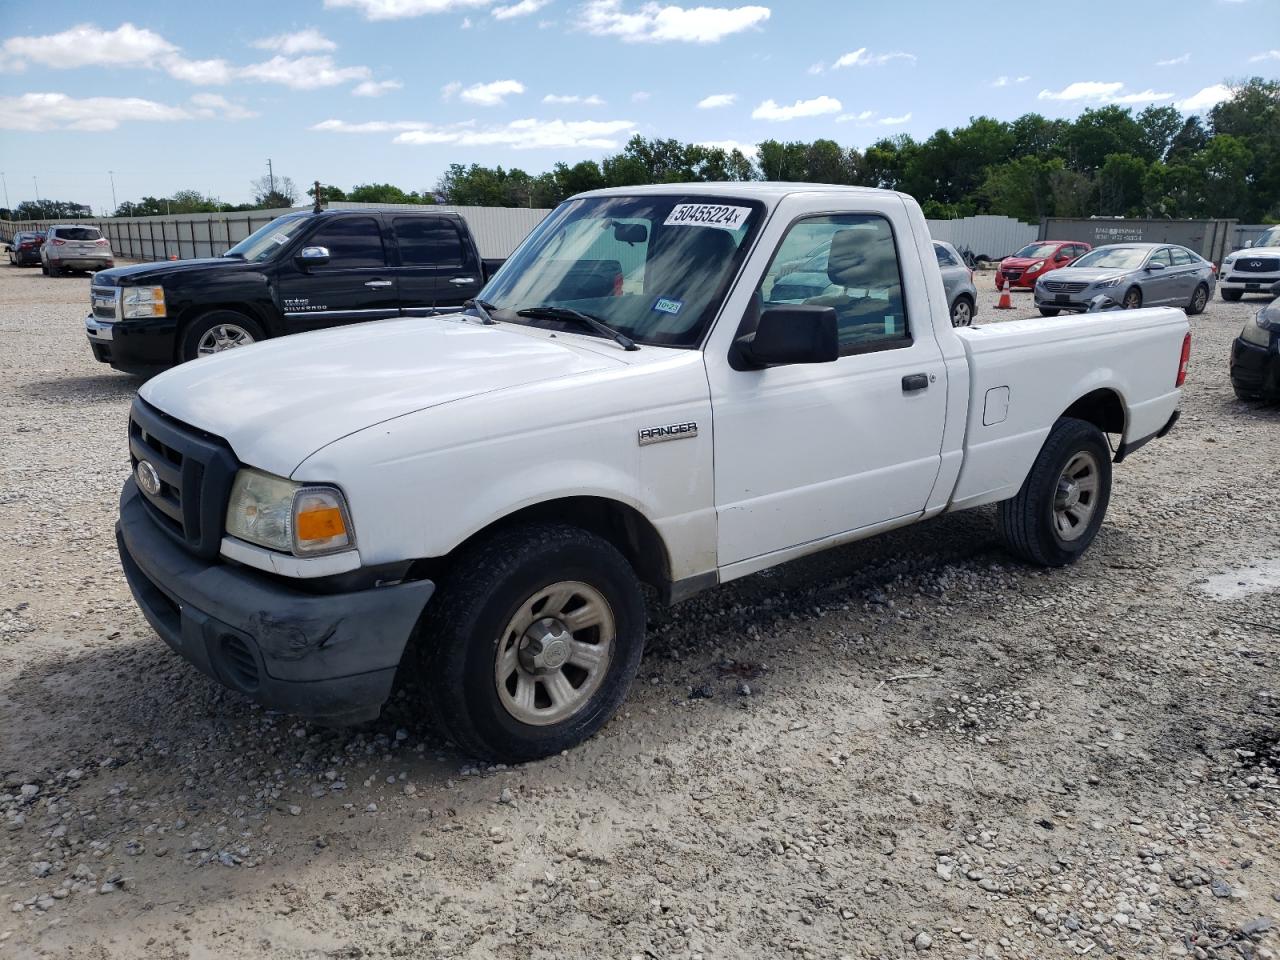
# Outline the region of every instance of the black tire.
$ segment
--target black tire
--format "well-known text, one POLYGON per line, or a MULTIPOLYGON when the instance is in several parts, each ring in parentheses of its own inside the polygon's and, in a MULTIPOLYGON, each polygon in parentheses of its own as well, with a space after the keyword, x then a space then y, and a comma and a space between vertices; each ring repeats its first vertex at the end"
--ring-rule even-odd
POLYGON ((1095 537, 1103 521, 1109 501, 1111 485, 1111 466, 1110 449, 1102 432, 1093 424, 1074 418, 1061 418, 1054 425, 1017 496, 999 504, 998 519, 1001 534, 1009 551, 1028 562, 1047 567, 1059 567, 1073 562, 1083 554, 1095 537), (1072 538, 1065 538, 1059 533, 1055 507, 1064 471, 1078 454, 1091 456, 1096 477, 1096 484, 1088 520, 1072 538))
POLYGON ((1049 318, 1056 317, 1060 314, 1061 310, 1050 308, 1039 308, 1040 316, 1049 318))
POLYGON ((1143 295, 1141 289, 1135 285, 1127 290, 1121 302, 1122 309, 1136 309, 1141 308, 1143 301, 1143 295))
POLYGON ((187 362, 196 358, 201 339, 215 327, 221 325, 237 327, 245 331, 250 338, 255 342, 265 339, 265 334, 259 323, 244 314, 230 310, 214 310, 197 317, 183 330, 176 351, 176 362, 187 362))
POLYGON ((1261 399, 1261 393, 1254 391, 1247 391, 1237 387, 1233 387, 1233 391, 1238 400, 1245 401, 1256 401, 1261 399))
POLYGON ((63 275, 63 271, 61 267, 55 266, 51 263, 46 270, 47 275, 54 277, 59 277, 63 275))
POLYGON ((951 308, 951 320, 953 327, 971 326, 973 321, 975 306, 973 299, 965 294, 957 297, 951 308))
POLYGON ((502 531, 466 550, 443 580, 424 617, 417 654, 420 684, 436 725, 466 752, 488 759, 515 763, 551 755, 580 743, 598 731, 621 705, 642 658, 645 635, 645 609, 639 581, 629 563, 611 543, 580 528, 556 524, 533 524, 502 531), (578 581, 602 595, 615 624, 612 654, 598 687, 564 720, 540 725, 519 720, 501 701, 496 675, 500 643, 509 642, 506 630, 521 608, 541 590, 565 581, 578 581))
POLYGON ((41 260, 41 270, 43 275, 48 276, 49 274, 49 270, 46 264, 41 260))
POLYGON ((1223 289, 1220 292, 1221 297, 1224 301, 1231 302, 1237 302, 1241 300, 1243 295, 1242 291, 1223 289))
POLYGON ((1196 287, 1185 311, 1188 316, 1195 316, 1203 313, 1207 305, 1209 298, 1209 293, 1207 285, 1201 284, 1196 287))

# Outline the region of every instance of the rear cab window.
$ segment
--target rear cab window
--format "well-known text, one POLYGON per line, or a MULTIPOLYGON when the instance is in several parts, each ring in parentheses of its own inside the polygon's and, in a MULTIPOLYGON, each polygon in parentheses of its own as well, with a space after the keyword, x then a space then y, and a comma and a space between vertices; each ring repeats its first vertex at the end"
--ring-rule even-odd
POLYGON ((466 254, 460 233, 453 221, 442 217, 394 217, 391 222, 402 266, 421 266, 460 267, 465 263, 466 254))

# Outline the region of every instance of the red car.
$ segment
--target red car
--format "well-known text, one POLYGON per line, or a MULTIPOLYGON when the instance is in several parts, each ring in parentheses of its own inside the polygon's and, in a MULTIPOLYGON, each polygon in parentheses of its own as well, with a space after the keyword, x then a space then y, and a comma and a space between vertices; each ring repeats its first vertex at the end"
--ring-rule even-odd
POLYGON ((1091 245, 1083 242, 1067 241, 1036 241, 1001 261, 995 280, 997 288, 1002 291, 1007 283, 1010 288, 1032 288, 1036 280, 1045 273, 1068 265, 1076 259, 1091 250, 1091 245))

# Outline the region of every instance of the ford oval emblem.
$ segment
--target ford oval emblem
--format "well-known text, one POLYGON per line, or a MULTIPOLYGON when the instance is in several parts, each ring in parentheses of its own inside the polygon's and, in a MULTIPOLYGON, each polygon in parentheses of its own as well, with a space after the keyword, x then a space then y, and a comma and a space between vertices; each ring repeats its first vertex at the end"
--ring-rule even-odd
POLYGON ((152 464, 145 460, 140 460, 135 469, 135 476, 138 484, 143 491, 151 496, 158 496, 161 490, 161 481, 158 473, 152 464))

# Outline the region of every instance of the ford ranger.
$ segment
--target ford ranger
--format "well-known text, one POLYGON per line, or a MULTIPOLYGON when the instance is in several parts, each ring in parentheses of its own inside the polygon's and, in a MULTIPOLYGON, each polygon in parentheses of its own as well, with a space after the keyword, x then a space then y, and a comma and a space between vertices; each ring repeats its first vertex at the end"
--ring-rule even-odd
POLYGON ((99 271, 92 278, 86 333, 95 358, 125 372, 145 376, 175 364, 282 335, 371 320, 459 310, 465 301, 475 296, 501 260, 482 260, 466 223, 458 214, 428 210, 424 211, 298 211, 275 219, 216 258, 140 264, 99 271))
POLYGON ((953 328, 928 228, 916 201, 900 193, 855 188, 753 182, 620 188, 581 194, 560 205, 527 239, 464 313, 317 332, 210 357, 161 374, 142 387, 128 423, 132 473, 121 494, 117 538, 125 575, 148 621, 174 650, 221 683, 273 708, 339 723, 376 717, 399 673, 416 675, 432 719, 467 752, 514 761, 555 753, 593 734, 618 708, 639 665, 646 632, 642 583, 670 602, 804 555, 956 510, 996 503, 1004 541, 1017 557, 1053 568, 1074 562, 1096 537, 1109 505, 1113 464, 1175 425, 1191 345, 1182 310, 1154 308, 953 328), (796 297, 785 271, 825 247, 827 288, 796 297))

